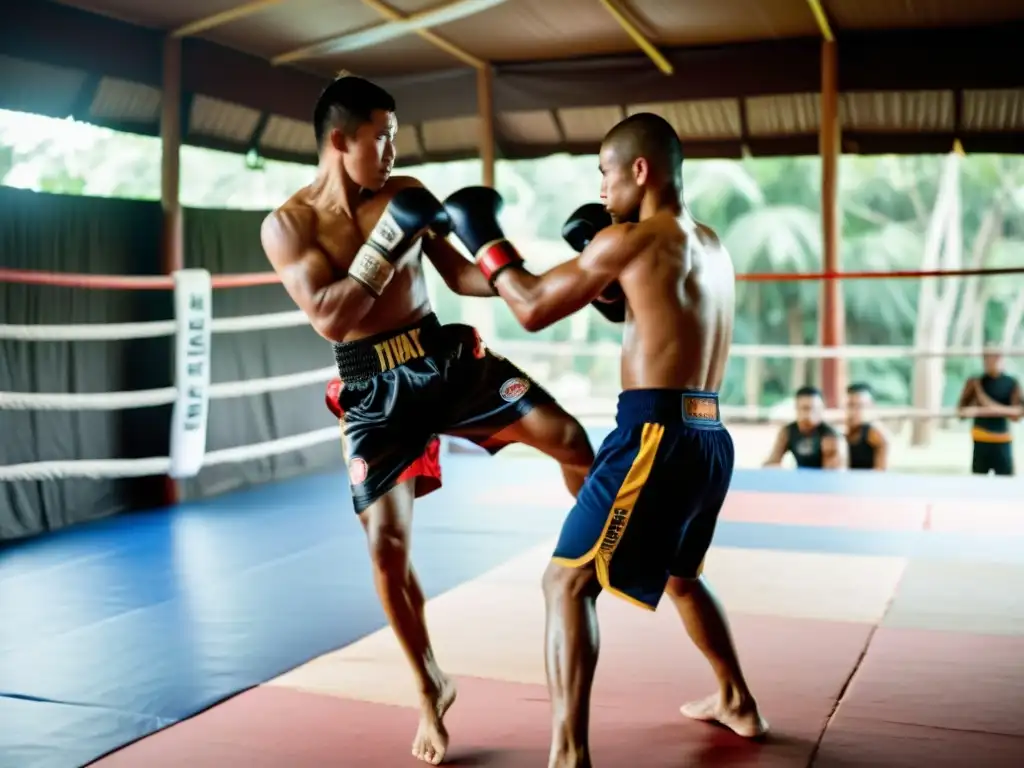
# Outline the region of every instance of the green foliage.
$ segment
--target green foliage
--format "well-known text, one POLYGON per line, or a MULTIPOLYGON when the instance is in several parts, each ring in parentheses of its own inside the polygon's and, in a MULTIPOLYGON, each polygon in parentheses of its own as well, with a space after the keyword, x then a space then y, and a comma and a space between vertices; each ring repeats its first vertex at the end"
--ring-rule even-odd
MULTIPOLYGON (((741 273, 817 272, 821 270, 821 162, 813 158, 685 161, 683 171, 686 198, 696 216, 720 233, 741 273)), ((57 193, 158 199, 160 178, 159 141, 97 128, 0 112, 0 181, 57 193)), ((937 156, 843 157, 839 178, 842 264, 846 272, 919 269, 945 158, 937 156)), ((842 284, 848 344, 913 346, 916 332, 937 322, 947 345, 965 344, 964 337, 1024 344, 1024 279, 1014 276, 973 281, 942 281, 940 292, 951 291, 953 311, 946 318, 921 307, 921 280, 848 280, 842 284)), ((502 217, 508 235, 519 242, 548 243, 550 252, 572 256, 559 237, 563 220, 580 204, 597 200, 600 179, 595 158, 560 155, 531 161, 498 163, 496 183, 506 202, 502 217)), ((963 255, 962 266, 968 266, 985 221, 997 213, 996 235, 981 252, 980 266, 1024 265, 1024 159, 980 154, 963 158, 959 181, 963 255)), ((242 157, 186 147, 182 151, 182 200, 186 205, 208 208, 267 209, 277 205, 310 179, 314 169, 274 162, 250 170, 242 157)), ((742 282, 735 326, 736 344, 817 344, 821 288, 815 281, 742 282)), ((745 376, 750 360, 734 355, 723 390, 724 402, 740 404, 752 396, 767 405, 789 395, 801 370, 789 359, 762 360, 756 392, 748 392, 745 376)), ((852 360, 850 378, 869 380, 885 402, 908 404, 913 398, 911 359, 852 360)), ((478 161, 414 167, 403 171, 420 177, 440 198, 481 180, 478 161)), ((504 307, 494 302, 494 329, 500 339, 579 340, 568 320, 531 337, 522 330, 504 307)), ((564 365, 589 378, 602 392, 617 376, 616 362, 579 356, 564 365)), ((977 360, 949 360, 941 390, 945 403, 954 401, 963 376, 976 370, 977 360)), ((438 313, 446 320, 459 320, 463 304, 431 273, 431 285, 438 313)), ((618 341, 622 330, 588 309, 590 318, 583 328, 587 341, 618 341)), ((816 366, 811 362, 806 378, 814 379, 816 366)))

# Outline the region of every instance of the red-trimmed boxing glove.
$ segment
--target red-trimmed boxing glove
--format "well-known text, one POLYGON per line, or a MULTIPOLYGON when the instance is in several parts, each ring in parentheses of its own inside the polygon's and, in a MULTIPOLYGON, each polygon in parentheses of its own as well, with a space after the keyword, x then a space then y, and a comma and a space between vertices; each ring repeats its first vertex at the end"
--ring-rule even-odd
POLYGON ((521 268, 523 259, 512 244, 506 239, 498 221, 498 216, 503 205, 503 200, 498 192, 489 187, 474 186, 464 188, 452 194, 444 202, 454 233, 474 256, 475 261, 492 287, 499 274, 509 267, 521 268))

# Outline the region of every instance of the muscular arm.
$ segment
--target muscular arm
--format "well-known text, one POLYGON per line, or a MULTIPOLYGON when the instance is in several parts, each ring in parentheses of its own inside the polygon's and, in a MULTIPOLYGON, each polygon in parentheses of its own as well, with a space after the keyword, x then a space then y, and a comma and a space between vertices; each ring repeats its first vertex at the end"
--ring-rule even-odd
POLYGON ((428 234, 423 241, 424 252, 437 270, 448 287, 457 295, 471 297, 493 297, 494 293, 482 272, 470 261, 461 255, 447 239, 428 234))
POLYGON ((821 442, 822 456, 822 465, 823 469, 832 470, 839 470, 847 468, 846 447, 845 439, 840 436, 829 436, 823 438, 821 442))
MULTIPOLYGON (((439 237, 428 231, 423 238, 423 251, 440 275, 449 289, 458 295, 470 297, 493 297, 494 293, 487 280, 476 266, 460 254, 446 238, 439 237)), ((396 190, 413 187, 425 187, 420 180, 410 176, 395 176, 389 182, 396 190)))
POLYGON ((787 449, 788 439, 787 429, 784 427, 779 430, 770 454, 768 458, 763 465, 765 467, 780 467, 787 449))
POLYGON ((874 459, 873 470, 886 470, 888 467, 888 458, 890 441, 887 432, 876 426, 872 426, 869 431, 867 437, 867 441, 874 449, 874 459))
POLYGON ((326 254, 312 242, 313 213, 286 210, 273 212, 265 219, 261 228, 261 240, 266 254, 287 292, 300 309, 307 315, 313 328, 323 337, 332 341, 341 341, 352 327, 364 318, 374 304, 374 297, 356 281, 348 278, 346 273, 335 268, 326 254))
POLYGON ((601 230, 579 256, 561 264, 540 275, 534 275, 523 269, 505 269, 498 276, 494 285, 522 326, 530 332, 539 331, 587 306, 595 299, 650 242, 651 234, 645 228, 630 224, 618 224, 601 230))
POLYGON ((1019 383, 1015 388, 1009 405, 996 402, 983 391, 979 380, 973 378, 968 380, 961 394, 958 404, 958 417, 963 418, 991 418, 1005 417, 1015 421, 1020 419, 1024 410, 1021 405, 1021 396, 1019 383))
POLYGON ((970 407, 975 400, 978 386, 977 380, 973 378, 969 378, 965 383, 958 400, 957 407, 957 414, 959 418, 964 419, 969 418, 973 415, 969 411, 970 407))

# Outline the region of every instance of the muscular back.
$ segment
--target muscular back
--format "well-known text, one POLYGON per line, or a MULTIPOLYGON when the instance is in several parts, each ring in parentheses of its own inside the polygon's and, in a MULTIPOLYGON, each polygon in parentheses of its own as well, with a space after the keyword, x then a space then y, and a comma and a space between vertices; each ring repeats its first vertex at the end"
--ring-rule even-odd
POLYGON ((667 213, 661 213, 635 226, 649 229, 650 243, 623 271, 619 278, 629 306, 624 328, 621 377, 623 388, 689 388, 718 392, 723 381, 732 339, 735 297, 735 275, 731 258, 712 230, 695 222, 685 211, 680 220, 667 213))
POLYGON ((364 290, 346 277, 353 259, 397 190, 419 183, 407 177, 392 177, 382 189, 356 207, 351 217, 342 211, 318 204, 315 189, 306 186, 265 219, 261 235, 266 253, 293 300, 315 321, 318 311, 316 296, 333 283, 351 283, 352 301, 339 304, 338 322, 326 327, 314 322, 319 333, 332 341, 350 341, 388 331, 414 322, 429 313, 430 309, 422 263, 422 241, 418 241, 396 264, 395 276, 382 296, 366 309, 356 311, 357 302, 370 301, 364 290))

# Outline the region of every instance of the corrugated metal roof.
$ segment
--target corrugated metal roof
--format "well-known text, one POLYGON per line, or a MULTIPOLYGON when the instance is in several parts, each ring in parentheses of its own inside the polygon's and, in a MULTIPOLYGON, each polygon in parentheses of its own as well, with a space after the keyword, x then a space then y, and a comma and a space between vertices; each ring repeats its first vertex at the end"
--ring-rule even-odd
POLYGON ((962 106, 962 122, 965 128, 976 131, 1024 131, 1024 89, 1006 89, 1004 90, 968 90, 964 92, 962 106))
POLYGON ((306 157, 310 161, 316 154, 316 144, 314 132, 309 124, 288 118, 273 115, 268 121, 259 143, 260 148, 265 151, 270 150, 270 154, 274 150, 306 157))
POLYGON ((13 110, 39 113, 57 117, 66 117, 73 112, 81 91, 89 76, 83 71, 0 55, 0 80, 3 84, 4 108, 13 110))
MULTIPOLYGON (((632 22, 659 47, 677 70, 670 78, 660 73, 597 0, 509 0, 432 30, 445 41, 495 65, 494 98, 499 156, 526 157, 557 151, 592 152, 607 129, 627 113, 653 110, 670 120, 694 156, 814 152, 820 119, 818 27, 806 0, 685 0, 633 0, 623 6, 632 22)), ((385 23, 370 1, 286 0, 205 30, 183 44, 183 77, 188 109, 185 137, 189 143, 246 151, 254 142, 269 156, 311 162, 316 150, 308 118, 318 91, 340 70, 380 79, 398 98, 400 163, 475 155, 480 138, 474 74, 463 61, 415 33, 370 48, 313 57, 287 66, 270 67, 269 58, 333 37, 385 23)), ((1024 143, 1024 71, 1018 51, 1024 28, 1024 3, 1016 0, 904 0, 886 3, 857 0, 821 0, 838 38, 844 148, 853 151, 934 151, 960 136, 972 146, 1020 150, 1024 143), (874 30, 901 28, 964 28, 963 33, 909 32, 902 37, 874 30), (972 32, 969 25, 1002 24, 972 32)), ((72 113, 95 122, 154 135, 159 133, 162 38, 166 31, 243 4, 243 0, 68 0, 60 4, 36 0, 11 7, 8 31, 0 35, 0 107, 60 115, 72 113), (134 26, 61 8, 78 7, 134 26)), ((402 15, 437 8, 440 0, 387 0, 402 15)))
POLYGON ((253 134, 260 120, 261 114, 258 110, 197 94, 192 101, 188 125, 190 134, 208 136, 240 143, 249 141, 253 134))
POLYGON ((89 117, 121 123, 152 123, 159 119, 161 107, 161 91, 150 86, 116 78, 105 77, 101 79, 94 93, 89 110, 89 117))

